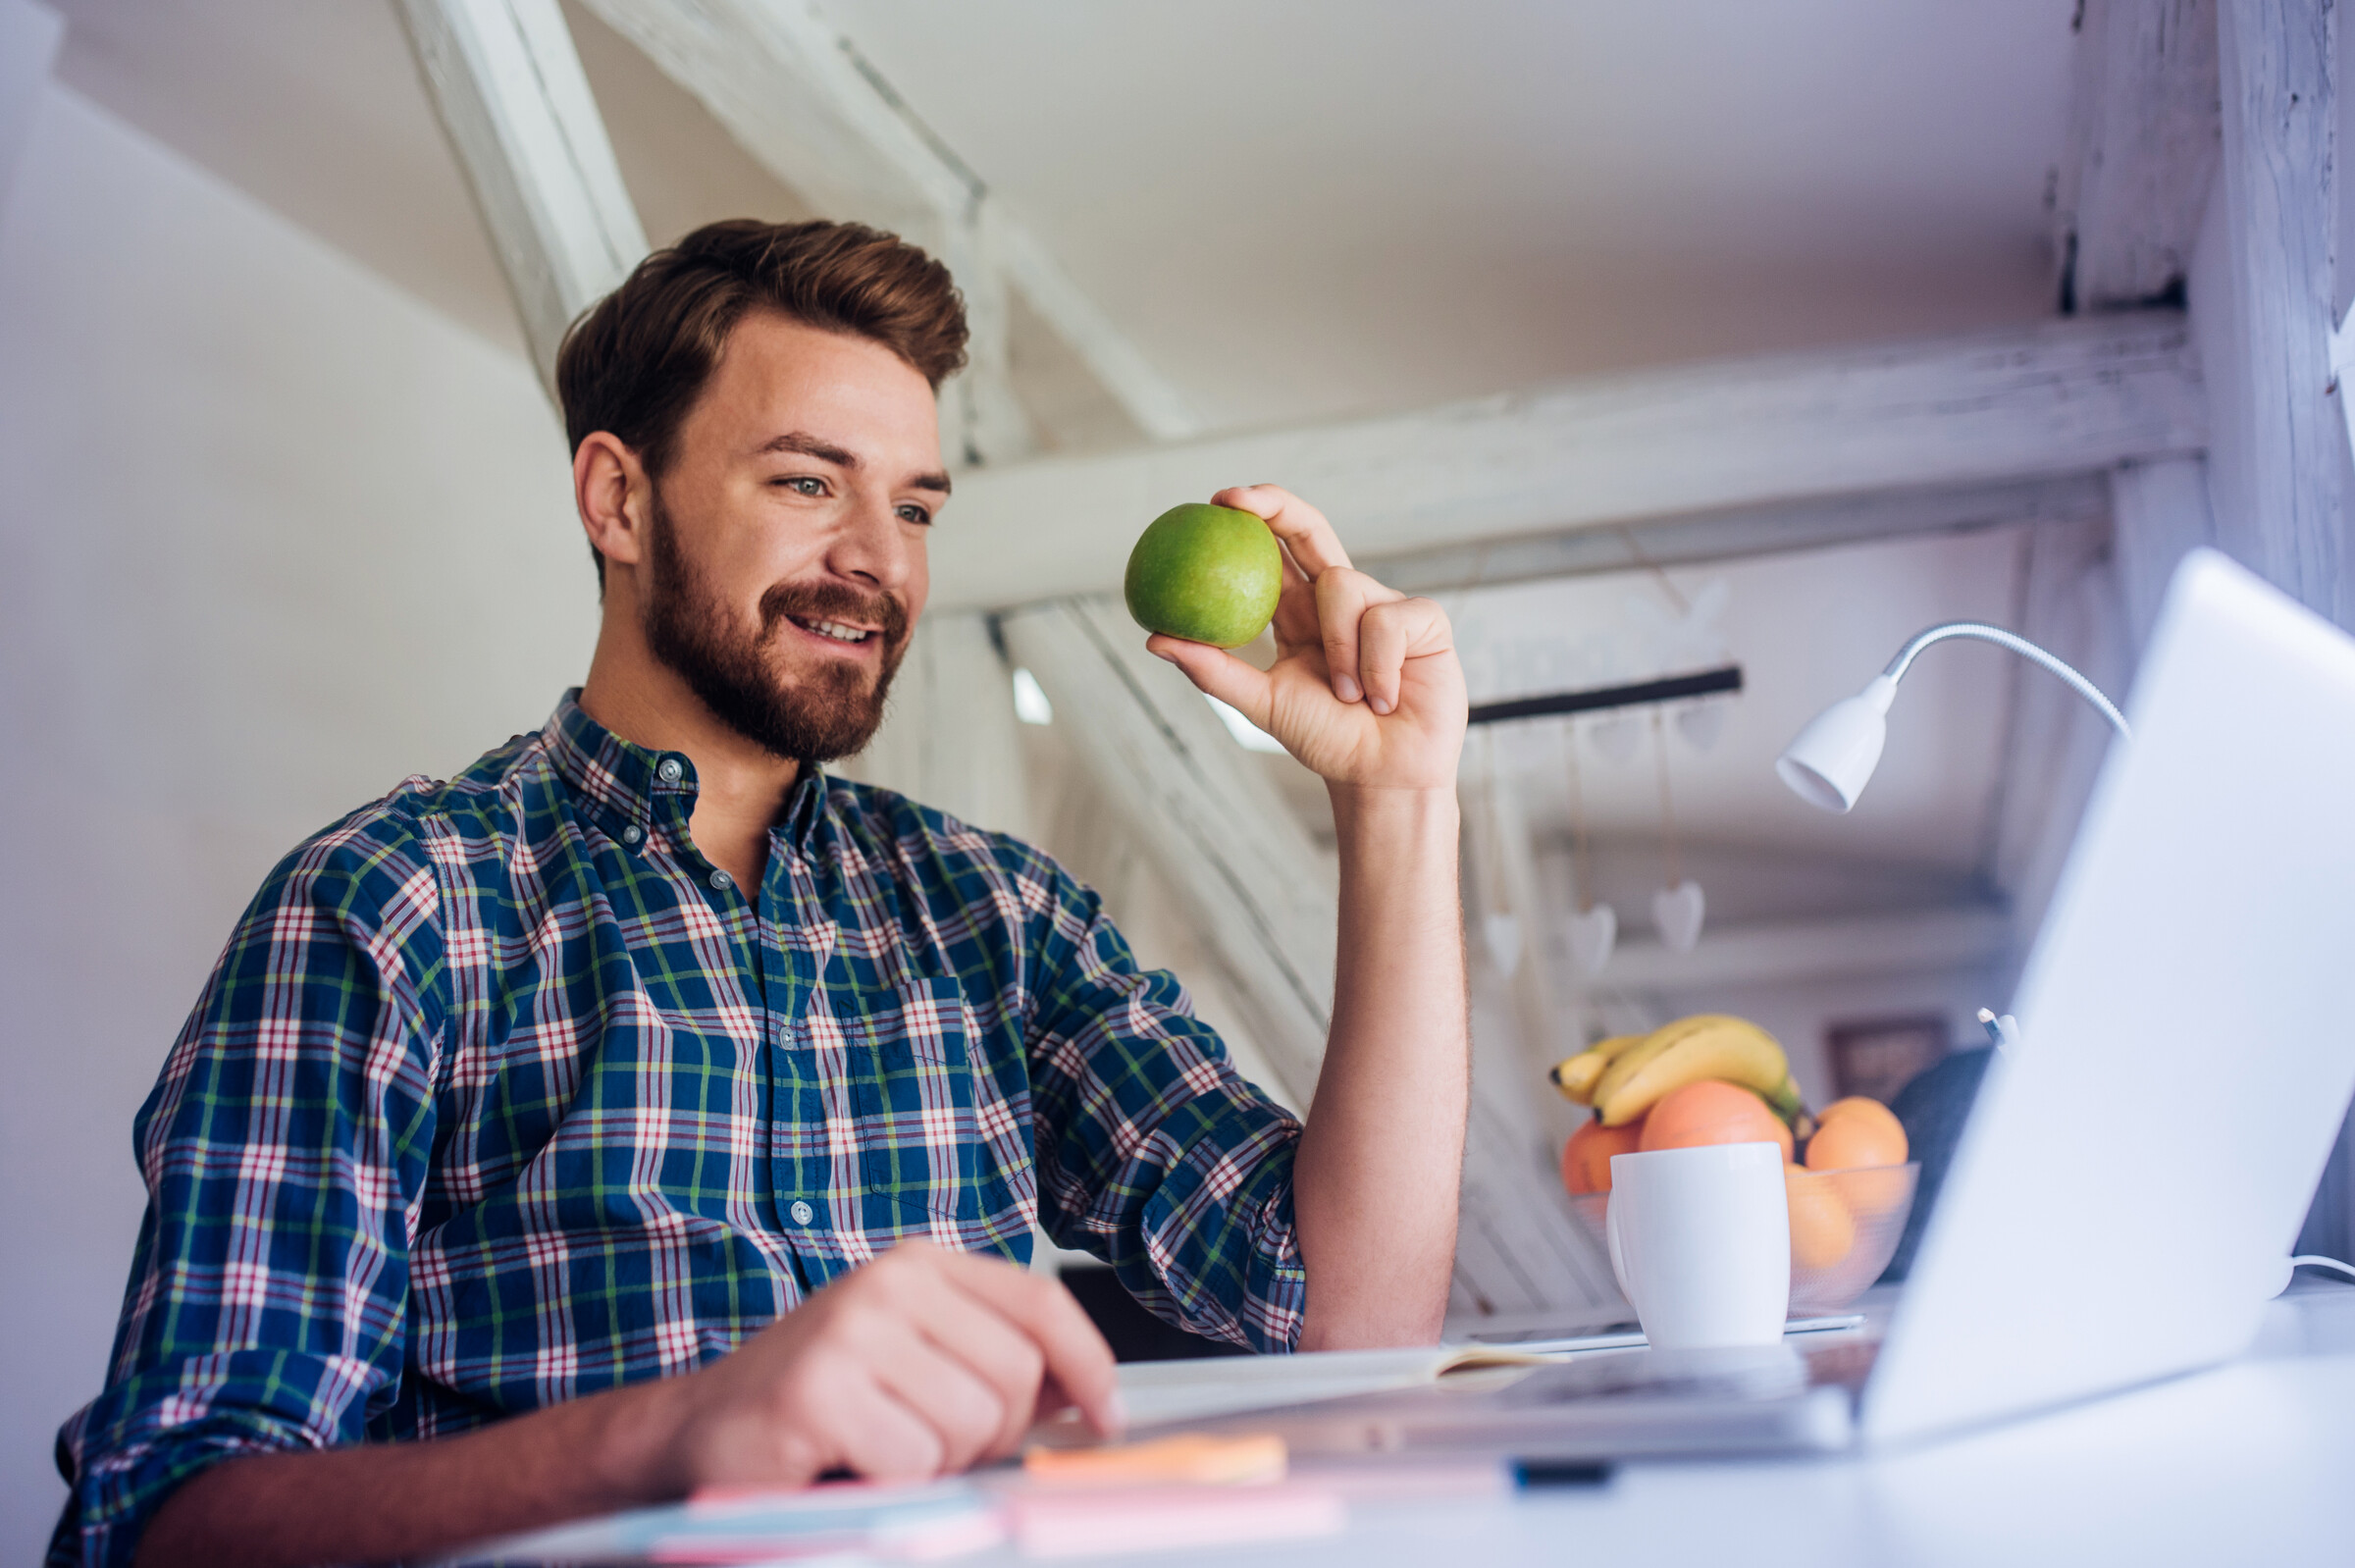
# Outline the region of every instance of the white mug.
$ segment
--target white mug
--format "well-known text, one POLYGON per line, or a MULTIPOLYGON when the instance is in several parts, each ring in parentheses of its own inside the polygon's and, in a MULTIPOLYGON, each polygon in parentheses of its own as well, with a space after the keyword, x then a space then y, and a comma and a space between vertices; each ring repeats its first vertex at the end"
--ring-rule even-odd
POLYGON ((1612 1157, 1606 1231, 1614 1274, 1638 1315, 1650 1346, 1659 1349, 1694 1349, 1777 1343, 1782 1337, 1790 1291, 1790 1240, 1783 1153, 1778 1143, 1742 1143, 1623 1154, 1612 1157))

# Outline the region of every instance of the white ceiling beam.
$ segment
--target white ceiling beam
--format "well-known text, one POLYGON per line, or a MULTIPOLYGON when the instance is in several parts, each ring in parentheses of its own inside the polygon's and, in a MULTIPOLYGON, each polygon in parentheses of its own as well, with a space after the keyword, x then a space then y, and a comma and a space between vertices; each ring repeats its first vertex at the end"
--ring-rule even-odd
POLYGON ((2070 144, 2059 172, 2054 219, 2064 311, 2099 311, 2181 301, 2192 250, 2222 151, 2216 0, 2083 0, 2079 20, 2070 144))
POLYGON ((552 396, 554 363, 563 333, 576 316, 618 285, 649 248, 556 0, 400 0, 399 12, 440 118, 471 185, 520 313, 534 363, 552 396))
MULTIPOLYGON (((1282 1082, 1270 1086, 1290 1105, 1310 1104, 1330 1028, 1337 918, 1336 881, 1294 815, 1182 674, 1148 654, 1118 600, 1098 597, 1035 606, 1005 616, 1000 625, 1010 655, 1040 681, 1082 767, 1128 822, 1135 842, 1150 854, 1230 982, 1230 996, 1282 1082)), ((1524 1136, 1529 1079, 1508 1068, 1502 1074, 1475 1071, 1456 1275, 1456 1295, 1493 1310, 1584 1306, 1610 1299, 1609 1270, 1565 1210, 1537 1142, 1524 1136)))
MULTIPOLYGON (((1495 584, 1737 559, 1888 539, 2099 520, 2111 504, 2111 486, 2101 473, 1990 485, 1871 493, 1638 521, 1621 527, 1598 527, 1360 558, 1359 563, 1389 586, 1411 594, 1438 594, 1495 584)), ((2168 460, 2198 466, 2197 458, 2168 460)))
POLYGON ((969 167, 929 129, 856 46, 805 0, 582 0, 706 107, 754 158, 830 218, 864 222, 906 235, 941 254, 973 307, 972 408, 961 416, 970 454, 994 462, 1019 454, 1029 439, 1006 376, 1005 310, 990 298, 1011 286, 1046 320, 1141 429, 1158 440, 1197 434, 1202 425, 1183 397, 1103 315, 969 167))
POLYGON ((1750 984, 1795 984, 1827 979, 1954 971, 1994 966, 2010 955, 2014 934, 2012 922, 2000 909, 1962 909, 1711 927, 1692 953, 1675 954, 1650 937, 1622 938, 1595 984, 1606 988, 1647 992, 1695 993, 1750 984))
POLYGON ((1369 556, 1906 487, 1957 487, 2100 470, 2125 460, 2201 450, 2207 436, 2206 398, 2182 315, 2155 312, 2045 323, 1939 340, 1765 357, 1587 379, 1408 414, 1086 457, 1046 459, 968 476, 931 543, 934 599, 942 603, 1001 605, 1118 587, 1135 534, 1166 507, 1238 483, 1281 482, 1325 508, 1354 555, 1369 556))

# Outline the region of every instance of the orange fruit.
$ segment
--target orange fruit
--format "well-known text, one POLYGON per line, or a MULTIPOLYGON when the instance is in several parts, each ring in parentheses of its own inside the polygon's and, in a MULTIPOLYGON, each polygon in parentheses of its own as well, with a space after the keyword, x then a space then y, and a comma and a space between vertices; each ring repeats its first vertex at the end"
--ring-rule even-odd
POLYGON ((1850 1097, 1831 1104, 1819 1115, 1817 1131, 1809 1142, 1805 1164, 1813 1171, 1845 1170, 1905 1165, 1909 1155, 1909 1142, 1902 1124, 1883 1104, 1865 1097, 1850 1097))
POLYGON ((1569 1137, 1562 1155, 1562 1176, 1566 1188, 1572 1195, 1611 1191, 1610 1157, 1637 1151, 1645 1124, 1644 1119, 1618 1127, 1605 1127, 1597 1118, 1584 1123, 1569 1137))
POLYGON ((1792 1134, 1780 1118, 1753 1091, 1724 1081, 1703 1079, 1683 1085, 1654 1104, 1643 1122, 1645 1130, 1639 1146, 1644 1151, 1747 1142, 1779 1142, 1785 1162, 1792 1158, 1792 1134))
POLYGON ((1826 1270, 1847 1258, 1856 1238, 1857 1223, 1842 1195, 1838 1181, 1827 1175, 1811 1172, 1801 1166, 1786 1163, 1786 1177, 1792 1255, 1795 1268, 1826 1270))
POLYGON ((1911 1189, 1907 1171, 1901 1166, 1854 1169, 1839 1174, 1837 1179, 1850 1209, 1861 1220, 1877 1220, 1892 1213, 1905 1203, 1911 1189))

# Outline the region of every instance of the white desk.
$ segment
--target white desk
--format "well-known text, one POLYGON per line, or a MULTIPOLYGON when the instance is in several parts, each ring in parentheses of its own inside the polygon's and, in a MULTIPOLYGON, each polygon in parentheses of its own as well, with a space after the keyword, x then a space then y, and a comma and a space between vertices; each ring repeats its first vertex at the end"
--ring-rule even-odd
MULTIPOLYGON (((1551 1563, 1615 1568, 1689 1563, 1713 1568, 2013 1568, 2355 1562, 2355 1287, 2308 1285, 2275 1303, 2249 1357, 2219 1369, 1910 1450, 1859 1458, 1630 1463, 1600 1488, 1536 1491, 1442 1503, 1354 1505, 1344 1534, 1259 1545, 1066 1561, 1156 1566, 1214 1560, 1224 1568, 1495 1568, 1551 1563)), ((1007 1568, 1031 1561, 1004 1548, 952 1560, 963 1568, 1007 1568)))
MULTIPOLYGON (((1528 1563, 1624 1568, 1684 1563, 1728 1568, 1987 1568, 2279 1564, 2355 1562, 2355 1287, 2324 1287, 2279 1301, 2251 1358, 2224 1368, 1898 1454, 1858 1459, 1629 1464, 1605 1487, 1480 1502, 1356 1510, 1345 1535, 1206 1553, 1225 1568, 1497 1568, 1528 1563)), ((1022 1561, 1007 1552, 960 1560, 995 1566, 1022 1561)), ((1178 1558, 1139 1554, 1106 1561, 1150 1565, 1178 1558)))

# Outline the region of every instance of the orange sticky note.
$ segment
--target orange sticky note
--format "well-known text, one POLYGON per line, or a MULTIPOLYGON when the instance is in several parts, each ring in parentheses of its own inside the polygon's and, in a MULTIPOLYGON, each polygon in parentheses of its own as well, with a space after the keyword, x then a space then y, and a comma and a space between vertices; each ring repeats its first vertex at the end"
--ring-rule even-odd
POLYGON ((1024 1473, 1034 1481, 1055 1486, 1229 1485, 1272 1482, 1284 1478, 1288 1453, 1282 1437, 1272 1434, 1224 1437, 1201 1434, 1180 1434, 1161 1438, 1073 1449, 1029 1448, 1023 1456, 1024 1473))

